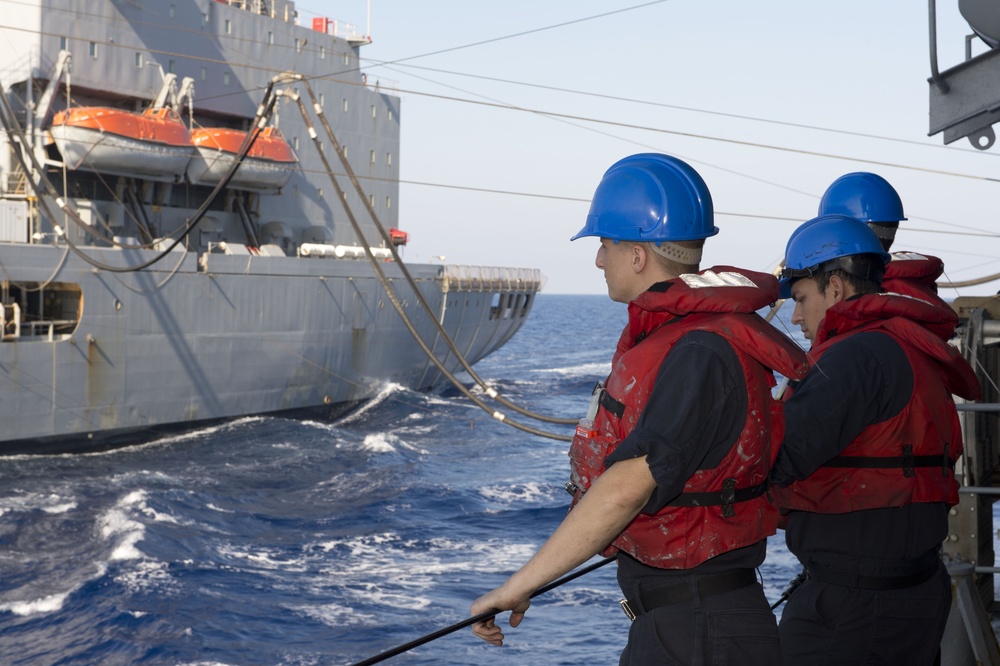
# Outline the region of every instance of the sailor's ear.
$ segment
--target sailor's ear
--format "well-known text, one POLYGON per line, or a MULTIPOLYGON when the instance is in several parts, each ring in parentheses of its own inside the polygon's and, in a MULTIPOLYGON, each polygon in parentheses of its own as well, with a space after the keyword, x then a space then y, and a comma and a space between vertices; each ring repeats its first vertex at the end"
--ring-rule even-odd
POLYGON ((631 263, 634 273, 638 274, 642 272, 649 260, 647 249, 643 246, 639 244, 633 244, 631 247, 631 263))
POLYGON ((843 300, 847 297, 847 289, 849 285, 842 277, 836 274, 831 274, 829 279, 825 296, 831 300, 831 304, 837 303, 843 300))

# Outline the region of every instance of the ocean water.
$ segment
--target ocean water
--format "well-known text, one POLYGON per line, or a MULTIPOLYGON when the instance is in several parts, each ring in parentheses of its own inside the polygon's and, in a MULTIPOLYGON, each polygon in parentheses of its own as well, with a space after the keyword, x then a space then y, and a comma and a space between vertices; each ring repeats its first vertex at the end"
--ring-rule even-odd
MULTIPOLYGON (((570 499, 562 485, 568 477, 567 443, 527 434, 497 422, 451 387, 421 394, 387 384, 378 398, 335 423, 254 417, 181 436, 101 454, 0 458, 0 663, 15 665, 350 665, 464 620, 474 598, 499 584, 532 554, 564 517, 570 499)), ((509 399, 536 412, 570 419, 583 415, 594 382, 607 374, 612 350, 625 320, 625 307, 602 296, 542 295, 524 327, 506 347, 477 365, 477 372, 509 399)), ((629 625, 619 606, 613 564, 536 597, 522 625, 509 631, 503 648, 486 645, 465 628, 385 661, 390 664, 495 665, 617 663, 629 625)), ((774 601, 799 568, 777 535, 761 570, 768 598, 774 601)), ((570 427, 541 424, 511 413, 516 421, 569 435, 570 427)), ((777 317, 786 327, 787 307, 777 317)))

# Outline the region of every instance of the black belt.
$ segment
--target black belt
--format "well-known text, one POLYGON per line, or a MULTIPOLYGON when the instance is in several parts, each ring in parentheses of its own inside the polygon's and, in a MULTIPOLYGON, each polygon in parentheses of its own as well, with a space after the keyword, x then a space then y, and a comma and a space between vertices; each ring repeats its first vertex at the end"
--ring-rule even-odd
POLYGON ((809 577, 823 583, 856 589, 877 590, 892 590, 903 589, 916 586, 929 580, 940 568, 940 560, 936 560, 924 569, 915 573, 904 576, 884 577, 866 576, 833 571, 823 566, 812 564, 807 567, 807 572, 809 577))
POLYGON ((676 584, 646 592, 640 592, 638 600, 630 601, 624 598, 619 602, 628 618, 634 621, 638 616, 659 607, 692 600, 696 595, 702 598, 742 588, 758 582, 754 569, 737 569, 728 572, 697 577, 696 594, 689 582, 676 584), (638 613, 633 608, 642 608, 638 613))

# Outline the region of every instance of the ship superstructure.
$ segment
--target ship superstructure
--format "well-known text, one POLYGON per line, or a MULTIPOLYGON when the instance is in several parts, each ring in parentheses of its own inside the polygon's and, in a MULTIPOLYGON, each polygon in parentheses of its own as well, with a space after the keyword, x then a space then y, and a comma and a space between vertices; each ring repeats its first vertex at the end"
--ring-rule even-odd
POLYGON ((0 66, 8 128, 0 144, 0 413, 4 421, 0 453, 88 448, 132 439, 139 433, 252 414, 331 408, 365 399, 387 380, 415 388, 429 388, 460 367, 454 348, 473 363, 506 342, 524 322, 543 279, 536 269, 398 264, 398 249, 408 238, 398 227, 400 104, 390 85, 367 79, 357 57, 368 36, 327 18, 300 27, 293 2, 193 0, 0 0, 7 58, 0 66), (440 367, 421 351, 404 318, 443 363, 440 367))

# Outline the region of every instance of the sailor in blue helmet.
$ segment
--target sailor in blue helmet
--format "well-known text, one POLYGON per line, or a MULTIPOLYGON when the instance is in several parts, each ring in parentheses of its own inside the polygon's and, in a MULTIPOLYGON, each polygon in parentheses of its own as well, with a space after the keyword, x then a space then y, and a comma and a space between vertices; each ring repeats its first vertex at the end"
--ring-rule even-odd
POLYGON ((809 355, 812 367, 785 404, 786 431, 771 476, 771 494, 784 513, 787 547, 801 562, 809 578, 790 596, 779 625, 784 664, 933 664, 951 605, 950 579, 940 559, 940 545, 947 535, 947 511, 958 500, 954 466, 963 445, 953 394, 975 400, 980 390, 972 369, 948 342, 954 327, 946 312, 922 300, 882 292, 881 281, 888 255, 869 226, 851 217, 829 213, 800 225, 788 241, 780 284, 782 296, 794 299, 793 321, 812 344, 809 355))
MULTIPOLYGON (((901 199, 894 187, 882 176, 869 172, 852 172, 839 177, 828 187, 821 200, 817 215, 838 214, 850 216, 868 224, 878 238, 884 251, 889 252, 893 244, 900 222, 906 220, 901 199)), ((910 251, 897 251, 890 254, 890 261, 885 270, 882 283, 882 290, 920 298, 951 312, 951 306, 939 296, 936 281, 944 272, 942 259, 931 255, 910 251)), ((958 319, 956 314, 954 320, 957 327, 958 319)))
MULTIPOLYGON (((533 557, 501 586, 475 601, 471 613, 511 610, 510 625, 515 628, 522 620, 533 592, 599 553, 617 554, 618 578, 630 626, 620 665, 727 663, 774 665, 780 657, 776 623, 755 572, 764 559, 767 536, 776 533, 777 511, 766 495, 766 482, 782 427, 781 410, 771 394, 775 370, 789 377, 803 377, 808 363, 800 349, 755 313, 778 298, 778 282, 772 275, 722 266, 699 272, 703 241, 716 233, 711 196, 701 176, 685 162, 662 154, 637 154, 618 161, 606 172, 597 189, 584 228, 572 238, 599 237, 596 264, 604 273, 610 298, 628 305, 628 321, 613 356, 611 373, 594 393, 587 418, 581 421, 570 449, 572 506, 566 518, 533 557)), ((501 645, 505 636, 492 618, 474 625, 473 632, 491 644, 501 645)))

